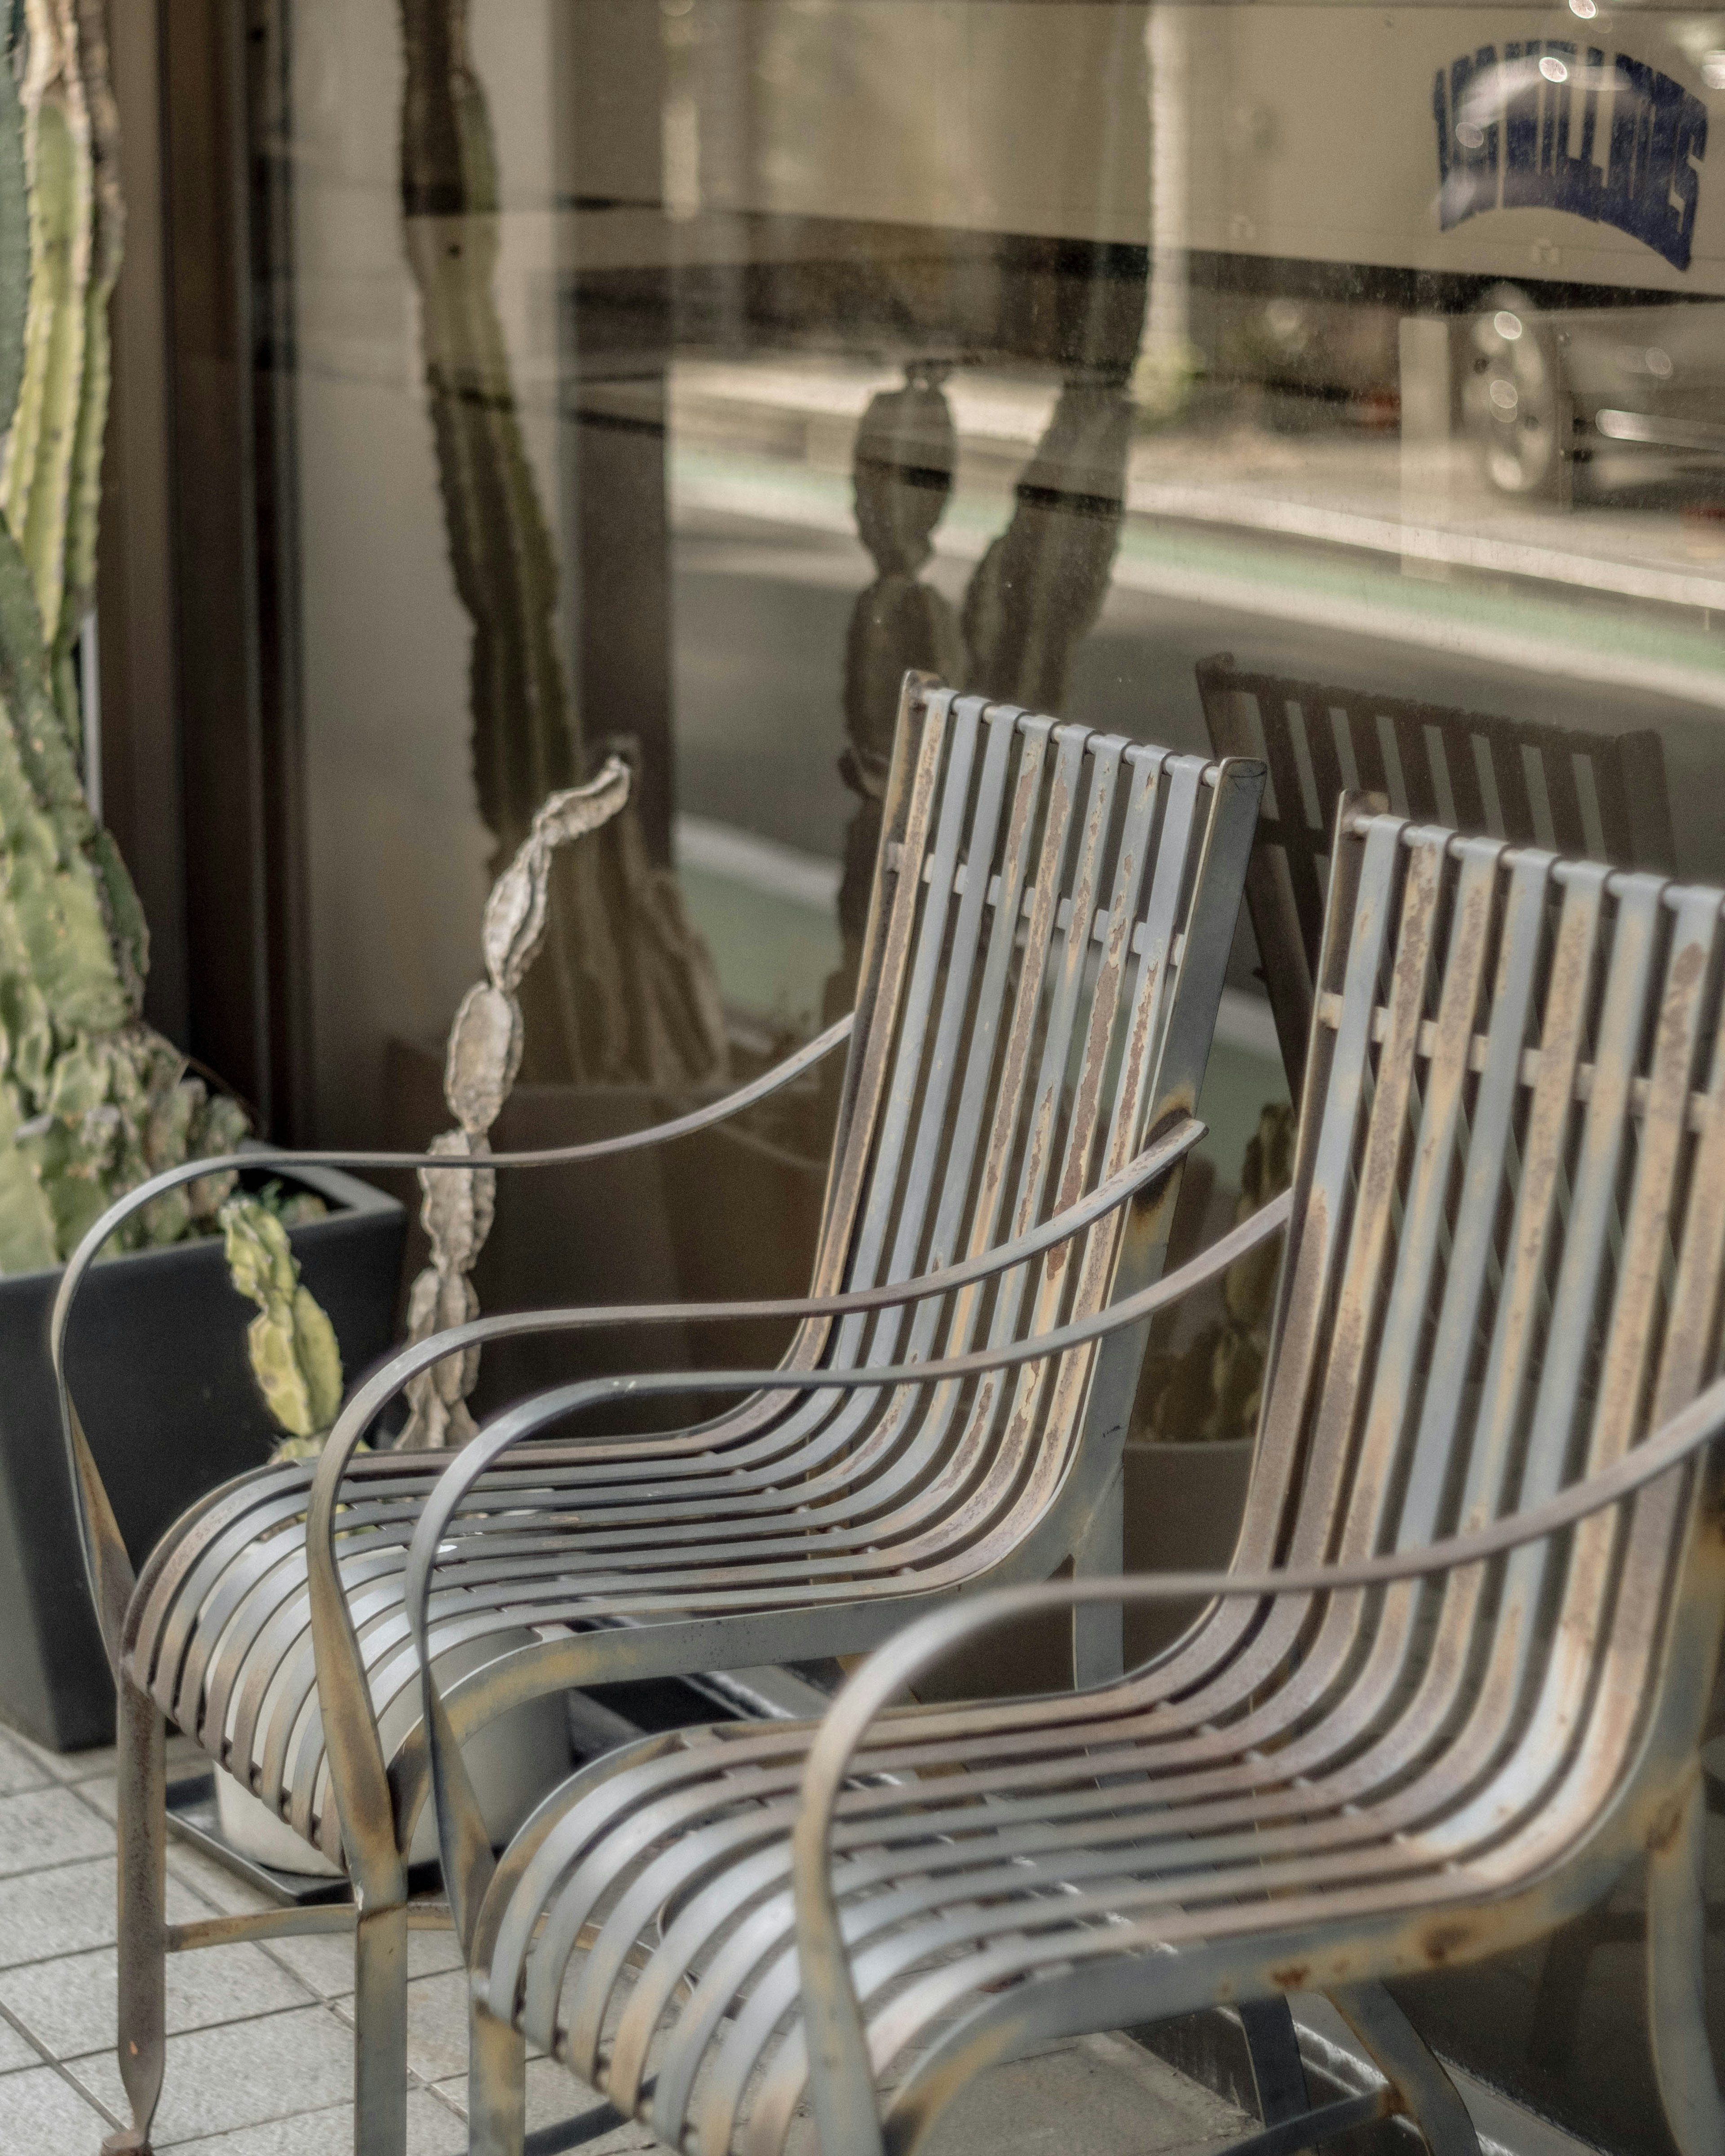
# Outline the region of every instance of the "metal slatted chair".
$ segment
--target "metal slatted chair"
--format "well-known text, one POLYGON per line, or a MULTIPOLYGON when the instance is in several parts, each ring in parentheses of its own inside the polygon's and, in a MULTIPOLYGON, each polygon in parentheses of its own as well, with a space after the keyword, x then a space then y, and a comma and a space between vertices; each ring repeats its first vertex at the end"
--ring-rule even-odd
MULTIPOLYGON (((974 2073, 1054 2039, 1311 1989, 1327 1990, 1387 2074, 1384 2089, 1305 2112, 1284 2103, 1240 2148, 1283 2156, 1392 2108, 1413 2114, 1439 2156, 1478 2147, 1455 2090, 1374 1979, 1472 1960, 1542 1935, 1600 1899, 1635 1856, 1650 1857, 1651 2020, 1666 2109, 1683 2156, 1721 2156, 1725 2124, 1702 2020, 1700 1738, 1725 1609, 1718 1473, 1697 1456, 1725 1426, 1719 1336, 1725 1256, 1725 897, 1408 822, 1343 803, 1292 1189, 1188 1269, 1050 1337, 902 1370, 925 1387, 991 1386, 1004 1366, 1083 1369, 1105 1342, 1289 1224, 1253 1481, 1231 1572, 1004 1589, 926 1618, 876 1652, 819 1726, 689 1731, 625 1747, 545 1800, 493 1871, 445 1828, 481 2027, 472 2145, 490 2155, 521 2146, 510 2042, 531 2039, 690 2156, 775 2156, 809 2099, 825 2156, 906 2156, 974 2073), (1083 1693, 968 1707, 891 1707, 943 1652, 1027 1610, 1196 1595, 1215 1598, 1182 1640, 1125 1679, 1083 1693)), ((460 1532, 457 1473, 428 1510, 412 1558, 415 1619, 442 1594, 439 1536, 460 1532)))
MULTIPOLYGON (((783 1373, 842 1368, 855 1379, 843 1396, 807 1399, 772 1373, 738 1408, 691 1430, 600 1443, 540 1442, 488 1469, 503 1444, 552 1431, 564 1411, 556 1392, 502 1414, 464 1455, 479 1511, 437 1601, 431 1652, 494 1649, 450 1697, 450 1743, 526 1697, 583 1684, 860 1650, 931 1603, 986 1582, 1119 1567, 1121 1451, 1145 1334, 1120 1334, 1101 1381, 1001 1387, 988 1401, 873 1386, 875 1365, 1026 1337, 1138 1288, 1158 1271, 1217 1008, 1262 784, 1261 765, 1178 756, 949 692, 916 675, 906 682, 813 1296, 803 1301, 678 1306, 673 1316, 799 1315, 783 1373)), ((121 2063, 135 2119, 116 2147, 144 2148, 162 2075, 163 1949, 286 1931, 351 1927, 356 1934, 357 2138, 367 2156, 400 2150, 405 2133, 405 1859, 427 1784, 415 1657, 403 1603, 406 1548, 445 1456, 354 1450, 412 1373, 486 1337, 666 1317, 644 1307, 485 1318, 406 1351, 355 1394, 316 1466, 270 1468, 216 1491, 163 1539, 133 1589, 74 1414, 66 1410, 95 1583, 121 1676, 121 2063), (164 1715, 352 1876, 357 1907, 165 1928, 162 1842, 164 1715)), ((1120 1618, 1075 1625, 1075 1667, 1082 1677, 1119 1670, 1120 1618)), ((69 1272, 63 1315, 95 1245, 69 1272)), ((636 1142, 711 1121, 710 1110, 636 1142)))
POLYGON ((1310 1026, 1332 834, 1326 812, 1349 787, 1383 794, 1393 812, 1571 855, 1589 855, 1617 866, 1670 871, 1675 860, 1662 750, 1658 735, 1650 730, 1612 737, 1241 670, 1227 653, 1199 663, 1196 676, 1209 737, 1217 754, 1263 757, 1271 778, 1247 884, 1247 901, 1291 1091, 1298 1097, 1310 1026))

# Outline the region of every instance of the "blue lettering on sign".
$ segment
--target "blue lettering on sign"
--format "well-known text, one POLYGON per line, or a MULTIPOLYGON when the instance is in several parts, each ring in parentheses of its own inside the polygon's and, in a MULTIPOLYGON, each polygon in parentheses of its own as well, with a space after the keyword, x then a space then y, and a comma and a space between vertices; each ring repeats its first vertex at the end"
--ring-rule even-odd
POLYGON ((1499 208, 1556 208, 1612 226, 1648 244, 1678 270, 1688 269, 1707 132, 1707 107, 1677 82, 1645 63, 1559 38, 1510 41, 1461 55, 1435 74, 1432 93, 1440 180, 1439 223, 1446 232, 1481 211, 1499 208))

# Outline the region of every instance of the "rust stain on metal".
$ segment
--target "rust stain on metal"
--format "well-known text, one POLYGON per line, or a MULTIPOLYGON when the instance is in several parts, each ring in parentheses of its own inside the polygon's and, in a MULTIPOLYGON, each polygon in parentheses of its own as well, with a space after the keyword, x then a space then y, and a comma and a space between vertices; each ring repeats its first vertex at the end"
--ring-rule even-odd
POLYGON ((1473 1946, 1480 1936, 1478 1927, 1463 1922, 1453 1920, 1430 1925, 1420 1936, 1420 1947, 1425 1959, 1434 1966, 1442 1966, 1473 1946))
POLYGON ((1658 1811, 1649 1828, 1645 1840, 1645 1846, 1650 1855, 1658 1855, 1673 1845, 1681 1831, 1690 1797, 1686 1790, 1674 1796, 1658 1811))

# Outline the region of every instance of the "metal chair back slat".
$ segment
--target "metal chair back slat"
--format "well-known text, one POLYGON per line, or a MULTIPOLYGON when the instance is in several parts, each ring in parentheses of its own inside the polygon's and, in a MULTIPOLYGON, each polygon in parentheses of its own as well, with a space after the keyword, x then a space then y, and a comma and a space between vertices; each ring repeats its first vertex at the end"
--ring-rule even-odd
POLYGON ((1331 811, 1343 792, 1363 790, 1380 794, 1392 813, 1572 855, 1588 855, 1615 866, 1669 872, 1675 858, 1661 742, 1652 731, 1612 736, 1538 722, 1501 719, 1444 706, 1239 669, 1226 654, 1200 663, 1196 673, 1207 728, 1217 753, 1262 756, 1270 773, 1266 811, 1248 879, 1248 901, 1289 1083, 1297 1097, 1307 1036, 1332 834, 1331 811))
MULTIPOLYGON (((1705 999, 1716 993, 1718 900, 1714 893, 1673 894, 1658 880, 1523 851, 1504 857, 1381 817, 1365 819, 1358 893, 1317 1126, 1303 1135, 1296 1182, 1302 1228, 1291 1255, 1289 1312, 1267 1384, 1264 1445, 1290 1430, 1302 1461, 1294 1504, 1276 1530, 1291 1562, 1419 1543, 1548 1499, 1578 1474, 1611 1464, 1643 1425, 1678 1206, 1705 999), (1492 936, 1497 952, 1483 1069, 1475 1069, 1476 1009, 1492 936), (1522 1082, 1527 1048, 1539 1055, 1532 1088, 1522 1082), (1437 1029, 1430 1056, 1418 1054, 1424 1024, 1437 1029), (1488 1279, 1494 1235, 1501 1239, 1498 1281, 1488 1279)), ((1471 1650, 1486 1670, 1482 1722, 1501 1736, 1510 1712, 1577 1714, 1587 1668, 1562 1643, 1600 1635, 1604 1578, 1583 1532, 1562 1578, 1559 1620, 1548 1613, 1558 1553, 1538 1544, 1512 1556, 1489 1604, 1462 1594, 1483 1634, 1471 1650)))
MULTIPOLYGON (((1724 2118, 1699 2026, 1699 1926, 1681 1913, 1700 1887, 1694 1767, 1725 1599, 1716 1527, 1692 1470, 1467 1564, 1420 1565, 1430 1543, 1516 1519, 1586 1478, 1620 1472, 1717 1371, 1725 1276, 1725 944, 1721 895, 1406 820, 1356 794, 1341 804, 1258 1449, 1234 1575, 1181 1640, 1129 1676, 1086 1693, 887 1714, 894 1693, 975 1619, 953 1610, 881 1650, 810 1748, 801 1730, 714 1732, 578 1778, 501 1863, 474 1938, 483 2012, 553 2051, 670 2143, 711 2156, 776 2156, 810 2092, 827 2148, 910 2150, 978 2068, 1076 2033, 1478 1957, 1550 1931, 1605 1894, 1632 1856, 1651 1853, 1657 2038, 1674 2120, 1724 2118), (833 1914, 804 1869, 811 1822, 833 1914), (848 1996, 855 2043, 830 2013, 848 1996)), ((1465 2108, 1384 1994, 1333 1994, 1437 2147, 1474 2153, 1465 2108)), ((1047 1326, 1092 1304, 1046 1265, 1024 1297, 1062 1345, 1009 1373, 932 1337, 941 1385, 1053 1403, 1097 1337, 1047 1326)), ((1067 1165, 1112 1138, 1073 1096, 1067 1165)), ((993 1619, 1085 1594, 1045 1586, 991 1598, 993 1619)), ((1315 2145, 1358 2118, 1319 2107, 1286 2145, 1315 2145)), ((1154 989, 1122 968, 1116 998, 1128 1023, 1154 989)), ((1402 786, 1413 751, 1385 728, 1384 770, 1402 786)), ((1084 1069, 1116 1014, 1095 1010, 1073 1067, 1084 1069)), ((1122 861, 1102 950, 1120 951, 1122 861)))

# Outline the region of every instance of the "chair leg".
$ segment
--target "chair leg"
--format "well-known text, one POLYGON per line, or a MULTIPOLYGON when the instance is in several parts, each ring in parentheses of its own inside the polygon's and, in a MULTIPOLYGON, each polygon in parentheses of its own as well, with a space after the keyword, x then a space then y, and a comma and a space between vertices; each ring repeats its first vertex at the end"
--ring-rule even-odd
POLYGON ((395 1904, 361 1914, 355 1931, 355 2156, 403 2156, 406 2146, 408 1924, 405 1905, 395 1904))
MULTIPOLYGON (((1073 1681, 1076 1689, 1106 1683, 1121 1676, 1123 1666, 1123 1609, 1118 1603, 1106 1603, 1075 1609, 1072 1619, 1073 1681)), ((1111 1482, 1079 1537, 1072 1552, 1073 1573, 1079 1578, 1119 1577, 1123 1569, 1124 1495, 1122 1467, 1117 1466, 1111 1482)))
POLYGON ((118 1689, 116 1732, 118 1781, 118 2066, 132 2116, 131 2127, 104 2139, 104 2156, 148 2156, 151 2126, 162 2090, 165 2064, 165 1722, 152 1701, 122 1678, 118 1689))
POLYGON ((521 2156, 525 2138, 526 2090, 526 2038, 475 2001, 470 2009, 469 2156, 521 2156))
POLYGON ((1706 1924, 1703 1863, 1707 1805, 1701 1786, 1692 1785, 1671 1832, 1649 1851, 1647 1885, 1649 2021, 1656 2071, 1671 2133, 1682 2156, 1725 2156, 1725 2115, 1705 2025, 1704 1950, 1706 1924))
POLYGON ((1470 2115, 1448 2074, 1382 1984, 1368 1983, 1336 1989, 1328 1994, 1395 2092, 1399 2107, 1418 2125, 1431 2156, 1481 2156, 1479 2140, 1470 2115))
POLYGON ((1303 2116, 1312 2107, 1290 2005, 1286 1997, 1242 2001, 1239 2011, 1250 2061, 1261 2120, 1267 2127, 1303 2116))

